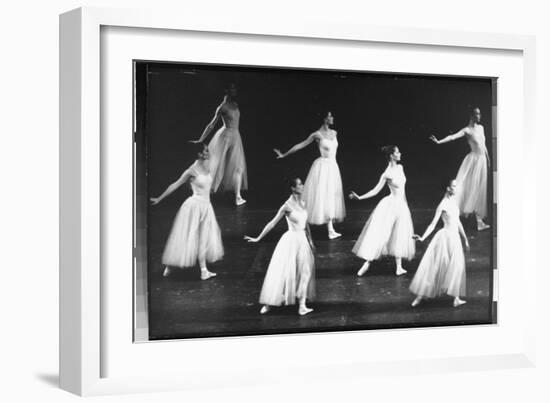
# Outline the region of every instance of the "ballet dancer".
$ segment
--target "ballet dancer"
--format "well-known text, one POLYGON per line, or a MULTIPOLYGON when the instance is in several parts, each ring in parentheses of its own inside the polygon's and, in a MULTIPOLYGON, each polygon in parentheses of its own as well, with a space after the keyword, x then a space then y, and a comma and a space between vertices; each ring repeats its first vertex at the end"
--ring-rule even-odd
POLYGON ((300 178, 292 179, 290 186, 292 193, 290 197, 282 206, 274 218, 267 224, 258 237, 254 238, 247 236, 243 238, 249 242, 258 242, 266 236, 284 216, 287 222, 288 230, 279 240, 274 251, 265 276, 259 300, 262 306, 260 313, 264 314, 268 312, 272 306, 293 305, 297 298, 299 302, 298 315, 306 315, 314 310, 306 306, 306 299, 312 299, 315 294, 315 287, 314 248, 309 231, 307 220, 308 213, 302 198, 304 187, 300 178))
POLYGON ((208 147, 201 143, 197 160, 174 182, 158 197, 154 197, 150 199, 153 206, 157 204, 188 181, 194 194, 186 199, 180 208, 173 223, 171 231, 166 244, 162 258, 162 262, 165 267, 163 276, 168 276, 171 272, 171 267, 185 268, 194 266, 198 261, 201 272, 201 279, 206 280, 217 275, 209 271, 206 264, 219 260, 223 257, 224 251, 222 243, 221 234, 210 200, 210 192, 212 180, 208 165, 209 155, 208 147))
POLYGON ((213 179, 212 188, 214 192, 221 190, 233 190, 235 193, 235 205, 240 206, 246 203, 241 194, 241 190, 246 190, 248 186, 247 177, 247 169, 243 146, 239 130, 240 112, 237 101, 237 88, 235 84, 230 84, 226 89, 226 93, 222 102, 216 109, 214 116, 208 124, 199 139, 191 142, 194 143, 203 143, 216 126, 221 118, 223 125, 214 135, 209 144, 209 148, 211 155, 211 171, 213 174, 213 179))
POLYGON ((381 148, 388 161, 388 166, 382 174, 376 186, 368 192, 360 196, 352 191, 349 196, 352 199, 363 200, 377 195, 387 183, 391 193, 382 199, 377 205, 367 221, 352 251, 358 256, 366 260, 357 273, 361 277, 369 268, 371 262, 384 255, 394 256, 396 265, 396 275, 401 275, 406 273, 402 266, 402 259, 411 260, 415 254, 415 244, 412 237, 414 233, 412 220, 405 194, 406 177, 402 165, 398 163, 401 159, 401 154, 397 146, 391 145, 381 148))
POLYGON ((457 307, 467 302, 459 298, 465 294, 466 273, 465 268, 465 258, 460 238, 462 237, 465 246, 469 251, 469 242, 459 218, 459 209, 456 198, 457 188, 457 180, 452 180, 447 187, 445 196, 437 207, 434 218, 422 236, 414 234, 414 239, 422 242, 431 234, 441 217, 445 226, 436 233, 425 252, 410 286, 410 291, 417 296, 412 303, 413 307, 417 306, 423 298, 432 298, 445 293, 454 297, 453 306, 457 307))
POLYGON ((337 132, 331 128, 334 122, 334 117, 329 111, 323 118, 323 122, 320 128, 309 136, 303 141, 290 148, 285 154, 278 149, 274 149, 278 159, 284 158, 302 149, 316 141, 318 145, 321 156, 314 161, 307 176, 304 189, 304 198, 308 213, 308 223, 318 225, 327 225, 329 239, 335 239, 342 235, 334 230, 333 222, 340 222, 345 218, 346 212, 340 171, 336 159, 336 153, 338 145, 337 132))
POLYGON ((489 161, 488 152, 485 143, 484 127, 480 124, 481 120, 481 114, 480 109, 476 107, 472 111, 468 125, 454 134, 449 135, 439 141, 434 135, 429 138, 437 144, 444 144, 461 138, 466 137, 471 150, 469 154, 465 157, 458 171, 456 178, 459 189, 458 198, 460 213, 466 217, 473 213, 476 218, 478 231, 482 231, 491 227, 482 220, 487 216, 487 180, 489 161))

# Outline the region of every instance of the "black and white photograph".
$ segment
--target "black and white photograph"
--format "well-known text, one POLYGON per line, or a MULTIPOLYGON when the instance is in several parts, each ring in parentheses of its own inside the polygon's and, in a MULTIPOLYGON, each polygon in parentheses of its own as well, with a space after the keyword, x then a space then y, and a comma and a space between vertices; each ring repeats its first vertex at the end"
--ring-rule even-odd
POLYGON ((135 299, 146 315, 147 340, 155 340, 489 324, 496 323, 497 307, 493 297, 493 272, 496 253, 496 201, 493 196, 493 177, 496 170, 496 78, 394 73, 199 64, 136 60, 134 64, 134 228, 142 236, 137 248, 142 264, 134 269, 145 285, 135 299))

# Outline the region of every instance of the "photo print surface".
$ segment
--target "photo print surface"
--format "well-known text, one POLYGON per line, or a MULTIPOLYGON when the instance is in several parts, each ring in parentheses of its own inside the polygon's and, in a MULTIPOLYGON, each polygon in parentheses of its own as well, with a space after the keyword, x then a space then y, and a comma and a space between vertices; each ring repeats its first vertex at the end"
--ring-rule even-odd
POLYGON ((493 126, 496 110, 496 79, 481 77, 427 76, 406 74, 208 65, 135 61, 135 216, 144 237, 137 250, 143 261, 143 291, 136 300, 145 310, 148 340, 463 325, 496 324, 496 306, 493 302, 493 266, 496 214, 493 186, 496 136, 493 126))

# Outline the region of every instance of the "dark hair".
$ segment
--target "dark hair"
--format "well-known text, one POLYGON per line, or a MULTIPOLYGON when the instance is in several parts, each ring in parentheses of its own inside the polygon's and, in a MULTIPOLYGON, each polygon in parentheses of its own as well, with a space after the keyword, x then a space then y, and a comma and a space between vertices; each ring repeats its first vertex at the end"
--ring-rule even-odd
POLYGON ((226 94, 233 88, 237 89, 237 86, 235 82, 227 82, 224 87, 224 91, 226 94))
POLYGON ((206 143, 202 142, 198 143, 191 143, 191 147, 194 154, 195 155, 197 155, 205 150, 208 146, 206 143))
POLYGON ((398 146, 392 145, 386 145, 382 147, 381 146, 381 151, 383 152, 386 157, 387 160, 390 161, 392 155, 397 147, 398 146))
POLYGON ((297 185, 297 181, 300 180, 301 182, 301 178, 297 177, 292 177, 292 178, 288 180, 288 184, 291 188, 295 188, 297 185))
POLYGON ((329 113, 334 116, 334 115, 331 110, 322 110, 319 114, 320 119, 323 121, 326 119, 329 113))

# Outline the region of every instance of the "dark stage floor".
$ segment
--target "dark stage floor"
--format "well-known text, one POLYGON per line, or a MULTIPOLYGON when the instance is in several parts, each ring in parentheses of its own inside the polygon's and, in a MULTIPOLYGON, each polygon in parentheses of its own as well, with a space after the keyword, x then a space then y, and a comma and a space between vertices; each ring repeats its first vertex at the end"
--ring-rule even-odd
MULTIPOLYGON (((404 263, 407 274, 400 277, 394 276, 394 261, 390 258, 374 262, 366 276, 357 277, 356 273, 363 261, 351 253, 353 245, 371 211, 364 209, 349 209, 345 222, 335 226, 344 235, 338 240, 326 240, 326 227, 311 227, 317 250, 316 263, 317 299, 309 304, 315 311, 303 317, 297 315, 297 306, 275 308, 266 315, 260 315, 258 299, 264 275, 276 243, 286 228, 284 220, 259 244, 250 244, 241 239, 244 234, 256 236, 275 213, 277 209, 255 209, 250 206, 237 207, 213 203, 223 235, 226 258, 208 267, 219 275, 207 281, 200 281, 198 268, 175 271, 169 278, 163 278, 160 258, 176 209, 152 210, 149 223, 149 332, 150 340, 209 336, 264 334, 310 331, 341 330, 493 323, 492 276, 490 257, 492 231, 479 233, 473 229, 471 221, 466 221, 465 228, 470 240, 471 250, 467 255, 467 304, 453 309, 451 296, 423 302, 413 309, 410 305, 414 297, 407 289, 428 243, 418 244, 416 259, 404 263)), ((411 209, 416 232, 422 233, 432 218, 433 210, 411 209)))

